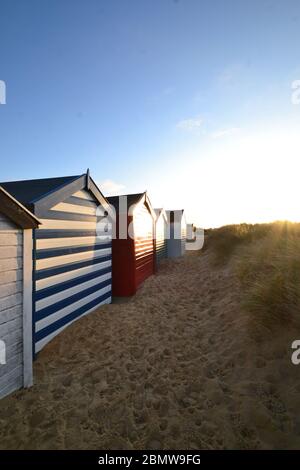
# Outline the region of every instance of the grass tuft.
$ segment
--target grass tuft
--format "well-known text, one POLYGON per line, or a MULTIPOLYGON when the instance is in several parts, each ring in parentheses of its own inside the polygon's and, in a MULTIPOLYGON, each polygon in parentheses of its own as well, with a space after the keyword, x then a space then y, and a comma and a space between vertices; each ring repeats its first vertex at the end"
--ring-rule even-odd
POLYGON ((244 292, 242 306, 247 312, 252 325, 258 331, 267 330, 272 331, 279 326, 294 324, 300 325, 300 224, 285 222, 276 222, 271 224, 251 225, 245 224, 228 226, 212 231, 208 235, 208 246, 211 246, 215 263, 225 263, 232 259, 234 260, 234 267, 244 292))

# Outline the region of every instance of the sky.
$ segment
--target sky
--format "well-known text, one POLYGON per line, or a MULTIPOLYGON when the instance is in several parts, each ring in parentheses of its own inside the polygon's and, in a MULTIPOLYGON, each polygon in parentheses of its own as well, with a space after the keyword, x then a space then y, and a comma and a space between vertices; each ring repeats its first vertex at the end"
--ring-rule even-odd
POLYGON ((93 178, 106 195, 147 191, 154 207, 173 209, 185 208, 188 221, 203 227, 214 227, 231 223, 271 221, 281 219, 300 220, 299 198, 300 154, 300 63, 300 2, 296 0, 6 0, 0 0, 0 82, 6 85, 5 104, 0 104, 0 181, 41 178, 82 174, 89 168, 93 178))

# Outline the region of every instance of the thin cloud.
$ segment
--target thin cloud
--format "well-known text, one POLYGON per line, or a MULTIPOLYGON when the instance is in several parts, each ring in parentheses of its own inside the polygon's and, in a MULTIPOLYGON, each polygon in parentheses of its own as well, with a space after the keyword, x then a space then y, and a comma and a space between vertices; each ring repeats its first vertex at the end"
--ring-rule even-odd
POLYGON ((178 130, 179 129, 185 131, 189 131, 189 132, 193 131, 198 130, 202 127, 203 123, 203 119, 199 116, 196 117, 187 119, 179 121, 176 126, 178 130))
POLYGON ((125 187, 125 185, 118 183, 109 179, 102 181, 99 185, 100 190, 102 191, 105 196, 109 196, 118 195, 125 187))
POLYGON ((221 138, 230 136, 240 131, 240 128, 234 127, 226 129, 221 129, 216 131, 211 134, 211 137, 214 139, 219 139, 221 138))

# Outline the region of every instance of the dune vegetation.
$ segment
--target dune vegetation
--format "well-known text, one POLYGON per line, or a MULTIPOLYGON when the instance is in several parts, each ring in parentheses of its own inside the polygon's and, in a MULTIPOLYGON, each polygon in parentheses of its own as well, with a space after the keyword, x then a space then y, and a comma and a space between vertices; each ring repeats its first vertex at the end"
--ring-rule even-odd
POLYGON ((231 263, 243 289, 244 297, 242 301, 242 307, 248 312, 251 325, 258 335, 264 335, 266 330, 273 331, 280 325, 296 324, 300 323, 300 224, 285 221, 266 224, 252 224, 231 225, 207 231, 207 241, 206 248, 210 248, 212 252, 212 263, 217 266, 227 263, 231 263))

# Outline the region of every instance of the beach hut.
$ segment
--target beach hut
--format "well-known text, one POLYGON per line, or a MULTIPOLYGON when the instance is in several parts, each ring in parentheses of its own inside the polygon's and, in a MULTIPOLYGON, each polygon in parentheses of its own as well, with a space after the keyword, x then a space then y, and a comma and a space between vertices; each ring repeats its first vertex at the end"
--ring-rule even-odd
POLYGON ((161 208, 157 209, 154 209, 156 215, 155 232, 155 241, 156 261, 157 265, 163 258, 164 260, 167 256, 167 224, 168 226, 167 217, 165 210, 161 208))
POLYGON ((171 211, 166 211, 167 215, 168 223, 168 238, 167 245, 168 257, 173 258, 182 256, 185 254, 186 238, 186 222, 185 217, 184 210, 169 210, 171 211))
POLYGON ((108 203, 88 173, 82 175, 56 178, 32 180, 3 183, 3 187, 34 213, 41 222, 41 226, 33 231, 33 345, 34 353, 38 352, 55 336, 67 326, 80 317, 92 311, 103 303, 111 303, 111 231, 106 219, 108 203))
POLYGON ((38 227, 39 220, 0 186, 0 399, 18 388, 32 386, 32 231, 38 227))
POLYGON ((194 242, 196 238, 195 230, 196 228, 193 223, 188 223, 190 224, 186 224, 186 241, 189 242, 194 242))
POLYGON ((135 294, 138 288, 144 280, 155 272, 155 262, 154 227, 156 216, 146 192, 142 193, 122 196, 108 197, 109 202, 115 210, 116 218, 116 232, 112 244, 112 292, 114 296, 130 296, 135 294))

